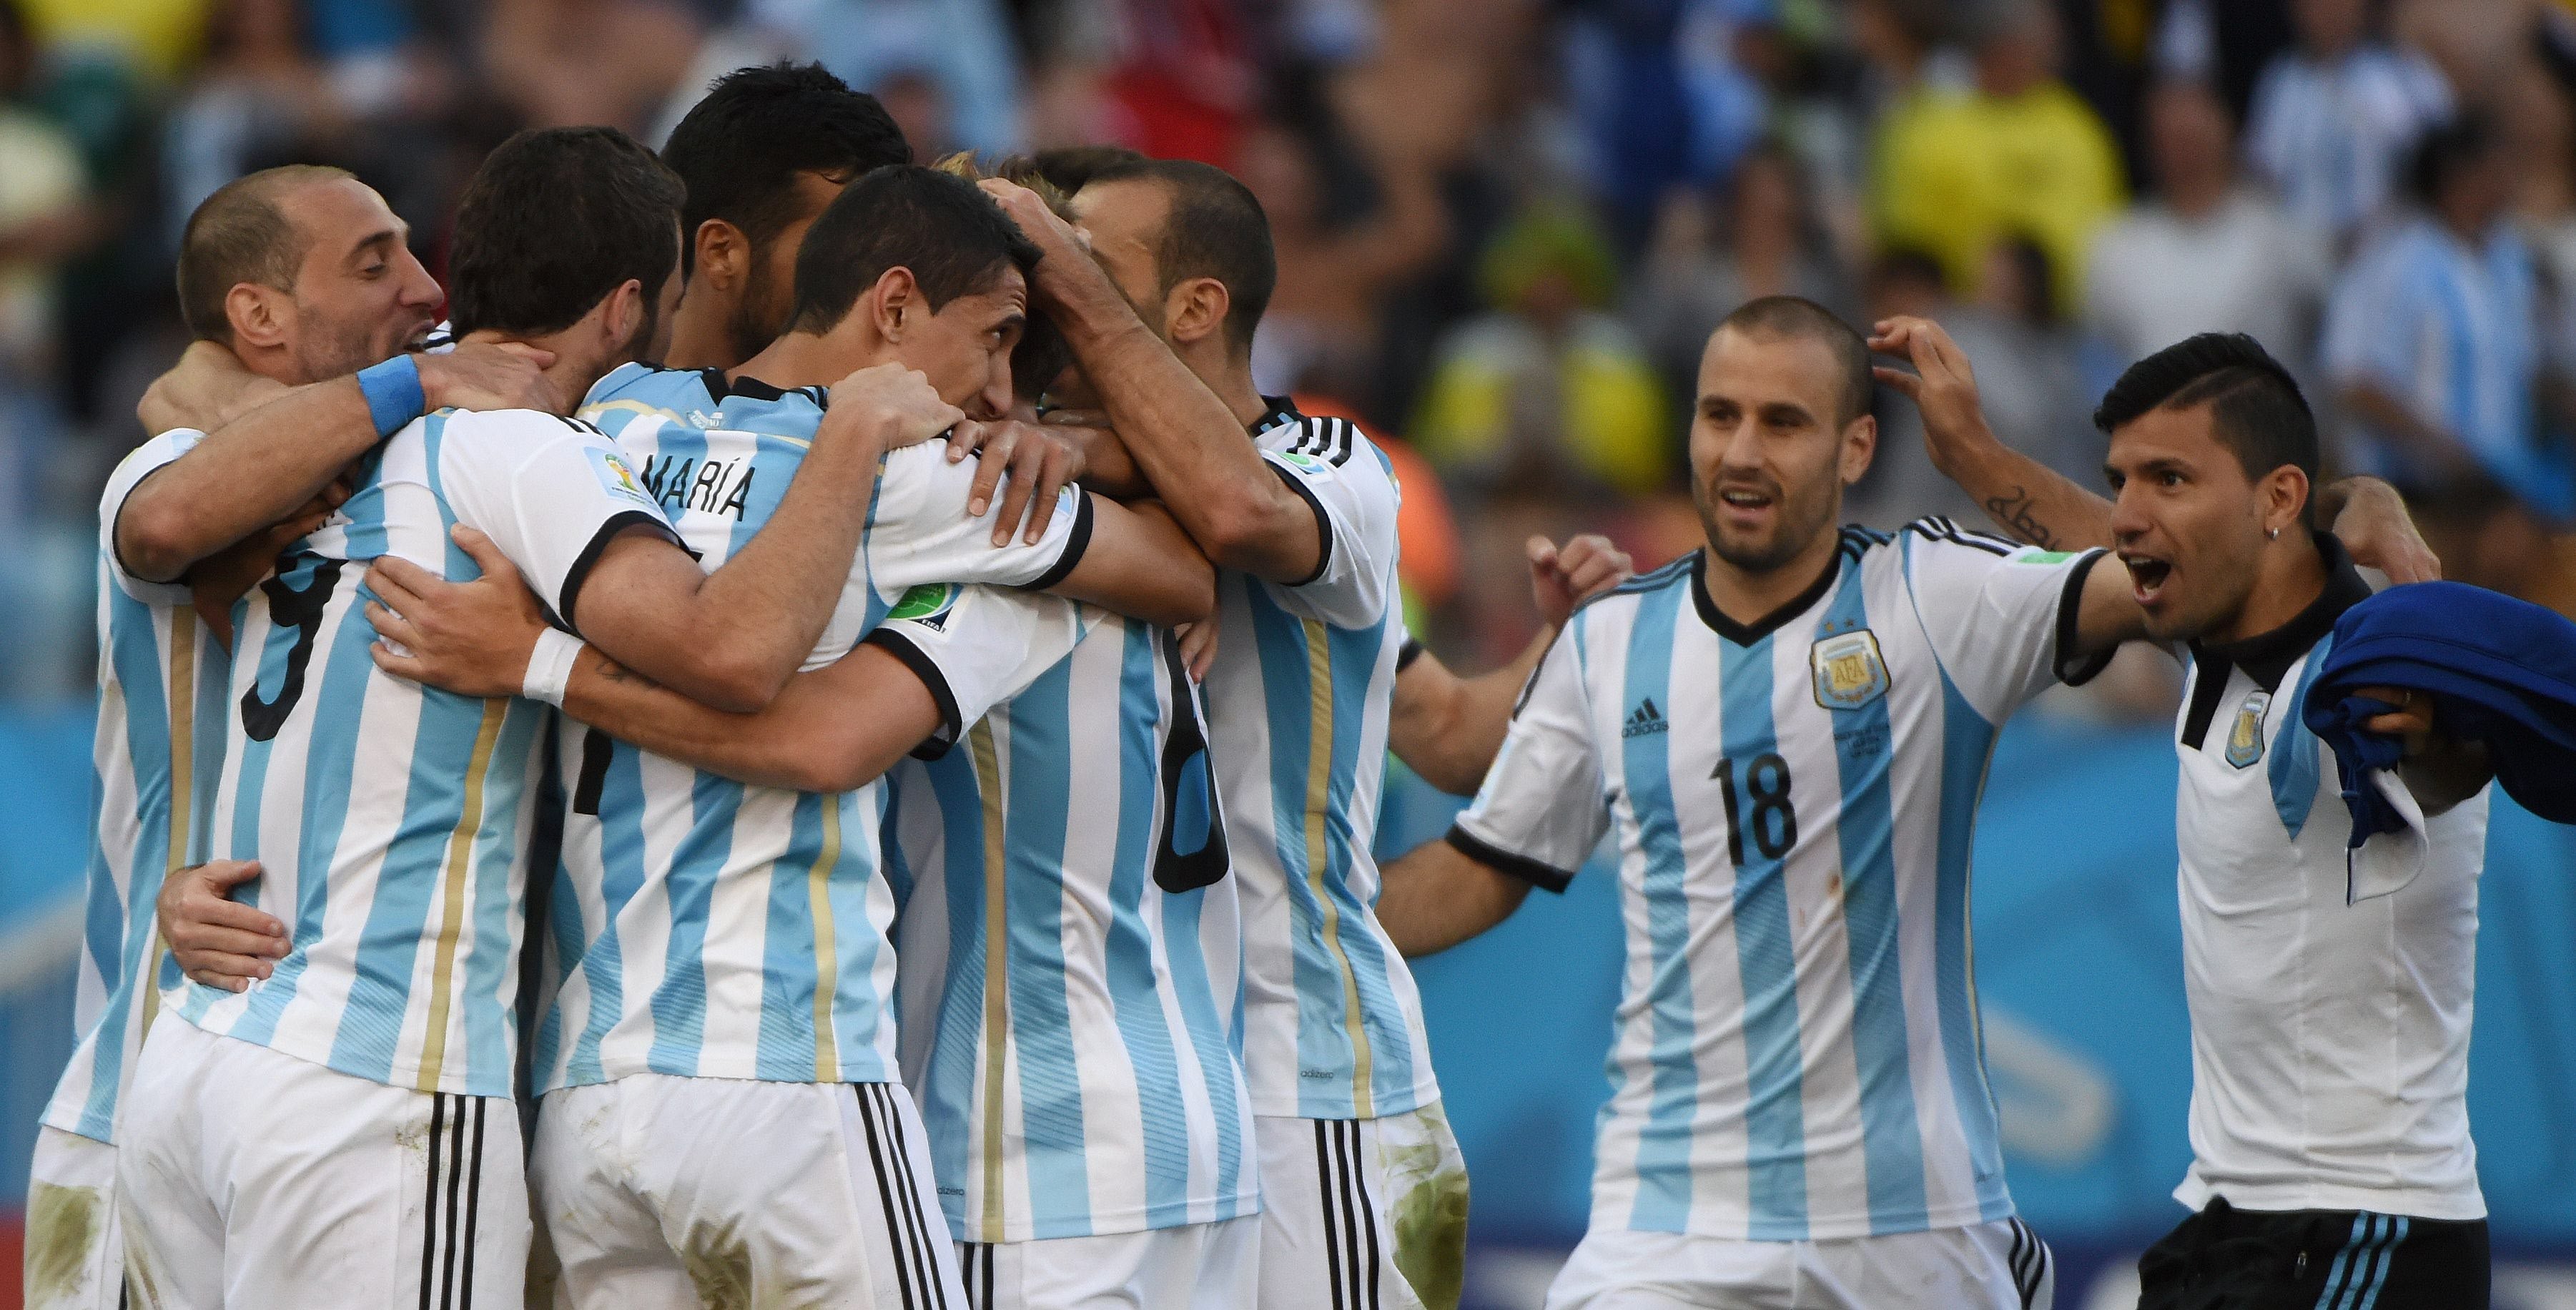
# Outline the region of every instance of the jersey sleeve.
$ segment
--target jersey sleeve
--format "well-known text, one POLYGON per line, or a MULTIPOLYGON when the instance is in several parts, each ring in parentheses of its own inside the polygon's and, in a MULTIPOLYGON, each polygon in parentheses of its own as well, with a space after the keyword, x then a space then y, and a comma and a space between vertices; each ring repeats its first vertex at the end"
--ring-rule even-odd
POLYGON ((645 528, 679 543, 678 536, 612 441, 589 425, 531 410, 451 415, 439 445, 440 491, 458 521, 484 531, 563 624, 577 631, 576 604, 580 587, 610 540, 628 528, 645 528))
POLYGON ((1945 519, 1928 519, 1909 526, 1904 535, 1906 581, 1929 642, 1948 677, 1979 715, 1998 725, 2020 705, 2058 681, 2079 685, 2098 673, 2111 657, 2107 650, 2085 660, 2076 654, 2079 610, 2085 579, 2106 553, 2098 549, 2076 552, 2051 551, 1960 528, 1945 519))
POLYGON ((134 449, 113 469, 102 495, 99 512, 101 553, 118 588, 139 602, 167 606, 189 604, 191 591, 183 582, 155 583, 132 575, 116 546, 116 525, 127 500, 146 477, 173 462, 203 440, 205 433, 194 429, 174 429, 154 437, 134 449))
POLYGON ((982 516, 969 516, 967 506, 979 464, 975 457, 951 463, 944 442, 928 442, 887 455, 867 536, 867 564, 879 593, 891 597, 919 585, 934 583, 977 583, 1042 590, 1057 584, 1076 567, 1090 539, 1093 510, 1089 492, 1071 484, 1059 491, 1056 510, 1039 542, 1030 545, 1016 531, 1005 545, 994 546, 991 539, 1003 497, 998 491, 982 516))
POLYGON ((1563 891, 1607 830, 1609 815, 1604 776, 1590 716, 1577 640, 1570 627, 1547 651, 1515 710, 1504 744, 1471 805, 1456 819, 1447 841, 1473 859, 1552 891, 1563 891))
POLYGON ((1081 604, 1057 597, 981 586, 926 584, 908 592, 887 620, 869 634, 865 641, 884 647, 921 678, 941 710, 942 727, 914 754, 936 759, 994 706, 1018 694, 1072 651, 1091 621, 1081 604))
POLYGON ((1394 602, 1400 490, 1378 452, 1353 430, 1323 454, 1263 450, 1266 465, 1315 513, 1323 550, 1314 575, 1296 584, 1268 584, 1269 593, 1289 612, 1345 629, 1365 628, 1380 621, 1394 602))

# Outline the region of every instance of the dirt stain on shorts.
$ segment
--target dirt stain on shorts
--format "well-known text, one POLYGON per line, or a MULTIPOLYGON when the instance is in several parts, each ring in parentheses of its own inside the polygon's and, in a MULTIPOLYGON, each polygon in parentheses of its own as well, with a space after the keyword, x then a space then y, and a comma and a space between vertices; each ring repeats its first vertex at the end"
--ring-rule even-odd
POLYGON ((753 1282, 749 1249, 732 1223, 693 1230, 678 1253, 705 1310, 749 1310, 753 1305, 753 1282))
POLYGON ((90 1187, 67 1187, 37 1180, 30 1185, 25 1236, 25 1284, 29 1305, 38 1307, 70 1302, 84 1287, 90 1272, 89 1267, 105 1218, 101 1189, 90 1187))
POLYGON ((1431 1142, 1382 1145, 1382 1160, 1389 1189, 1396 1196, 1388 1219, 1395 1239, 1395 1264, 1428 1310, 1455 1310, 1463 1291, 1469 1200, 1469 1179, 1462 1160, 1456 1155, 1441 1108, 1436 1104, 1417 1111, 1433 1129, 1431 1142))

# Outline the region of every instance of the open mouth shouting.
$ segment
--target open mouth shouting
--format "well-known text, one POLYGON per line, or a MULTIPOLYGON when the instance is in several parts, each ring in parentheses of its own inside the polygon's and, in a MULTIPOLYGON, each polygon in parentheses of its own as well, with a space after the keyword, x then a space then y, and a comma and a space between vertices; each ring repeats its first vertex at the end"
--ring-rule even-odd
POLYGON ((1744 485, 1733 485, 1719 488, 1715 497, 1722 519, 1737 526, 1748 527, 1758 526, 1766 521, 1777 502, 1777 493, 1773 488, 1744 485))
POLYGON ((2134 597, 2142 609, 2154 610, 2172 576, 2172 563, 2168 560, 2140 552, 2124 551, 2118 556, 2130 572, 2134 597))

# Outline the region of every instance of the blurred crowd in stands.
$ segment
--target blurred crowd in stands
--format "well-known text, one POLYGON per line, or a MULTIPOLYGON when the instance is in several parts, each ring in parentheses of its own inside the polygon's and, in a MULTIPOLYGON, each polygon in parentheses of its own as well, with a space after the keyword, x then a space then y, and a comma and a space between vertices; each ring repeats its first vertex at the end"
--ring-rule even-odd
MULTIPOLYGON (((1866 322, 1901 311, 1939 317, 1971 354, 1998 434, 2091 486, 2100 482, 2092 403, 2127 361, 2204 328, 2249 331, 2300 373, 2326 421, 2333 470, 2377 473, 2405 489, 2452 575, 2575 608, 2576 385, 2576 4, 2550 0, 0 0, 0 540, 14 549, 0 580, 0 696, 67 696, 87 682, 95 487, 138 432, 131 404, 182 344, 170 278, 175 235, 194 203, 240 172, 289 160, 343 164, 384 192, 435 272, 454 195, 486 149, 520 126, 609 122, 656 143, 713 75, 748 62, 813 58, 884 101, 922 158, 1104 141, 1224 164, 1256 190, 1275 228, 1282 279, 1256 347, 1262 385, 1360 416, 1395 443, 1407 489, 1407 569, 1418 630, 1468 668, 1516 651, 1532 624, 1519 542, 1529 534, 1608 530, 1647 566, 1695 543, 1682 457, 1698 350, 1711 325, 1746 297, 1795 291, 1866 322)), ((1910 408, 1883 392, 1881 454, 1848 514, 1887 527, 1925 513, 1984 518, 1929 467, 1910 408)), ((2154 675, 2096 708, 2161 713, 2154 675)))

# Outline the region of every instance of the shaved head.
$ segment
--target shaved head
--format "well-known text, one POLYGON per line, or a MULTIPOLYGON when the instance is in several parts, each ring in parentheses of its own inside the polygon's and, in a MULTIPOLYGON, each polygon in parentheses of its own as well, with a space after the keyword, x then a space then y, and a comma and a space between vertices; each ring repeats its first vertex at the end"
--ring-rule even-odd
POLYGON ((298 270, 314 236, 300 229, 283 210, 285 198, 306 186, 355 179, 344 169, 312 165, 288 165, 251 173, 219 188, 192 212, 182 236, 176 275, 182 316, 193 337, 230 346, 233 331, 224 306, 233 286, 245 281, 292 294, 298 270))

